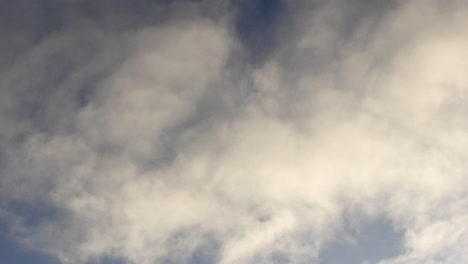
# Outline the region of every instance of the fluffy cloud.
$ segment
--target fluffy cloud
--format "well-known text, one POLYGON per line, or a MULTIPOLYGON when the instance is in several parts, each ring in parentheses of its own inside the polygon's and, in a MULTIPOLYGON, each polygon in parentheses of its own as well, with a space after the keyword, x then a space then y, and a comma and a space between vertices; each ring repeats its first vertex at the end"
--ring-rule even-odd
POLYGON ((69 29, 30 47, 11 68, 2 72, 2 175, 1 179, 2 217, 12 235, 25 245, 57 256, 65 263, 85 263, 108 255, 133 263, 284 263, 317 263, 328 242, 342 238, 343 219, 350 212, 358 212, 368 219, 385 218, 404 235, 402 254, 379 262, 383 264, 461 263, 467 260, 468 184, 465 150, 468 146, 466 110, 468 23, 461 0, 439 3, 424 1, 400 2, 383 7, 361 1, 296 2, 287 5, 277 32, 275 48, 262 63, 254 63, 241 59, 249 53, 235 33, 234 17, 224 5, 215 11, 203 3, 187 3, 173 8, 167 20, 150 25, 140 24, 123 33, 104 28, 99 31, 69 29), (86 36, 89 42, 81 45, 80 36, 86 36), (17 209, 17 204, 27 208, 26 212, 17 209))

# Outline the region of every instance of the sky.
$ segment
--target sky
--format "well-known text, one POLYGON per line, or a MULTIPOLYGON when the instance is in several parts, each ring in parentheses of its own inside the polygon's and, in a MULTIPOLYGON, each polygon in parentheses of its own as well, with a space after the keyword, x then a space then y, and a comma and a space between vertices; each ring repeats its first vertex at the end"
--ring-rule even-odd
POLYGON ((179 0, 0 0, 0 263, 71 264, 280 264, 468 264, 468 28, 468 1, 458 0, 437 1, 433 0, 179 0))

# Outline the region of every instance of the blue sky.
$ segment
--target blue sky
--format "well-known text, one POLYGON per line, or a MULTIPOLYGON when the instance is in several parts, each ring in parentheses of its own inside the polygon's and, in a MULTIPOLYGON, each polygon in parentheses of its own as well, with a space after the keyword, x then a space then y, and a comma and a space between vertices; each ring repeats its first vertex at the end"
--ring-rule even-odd
POLYGON ((468 4, 453 0, 438 3, 426 1, 314 0, 202 0, 198 1, 138 0, 80 0, 8 1, 0 3, 0 263, 76 264, 175 263, 206 264, 266 263, 369 264, 411 264, 432 263, 457 264, 467 262, 468 231, 467 122, 466 116, 467 86, 468 4))

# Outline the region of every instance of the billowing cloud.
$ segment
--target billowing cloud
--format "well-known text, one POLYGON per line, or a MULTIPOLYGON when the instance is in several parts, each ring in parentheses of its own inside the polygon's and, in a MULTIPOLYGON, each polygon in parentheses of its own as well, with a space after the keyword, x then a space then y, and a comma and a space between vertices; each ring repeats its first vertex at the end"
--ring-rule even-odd
MULTIPOLYGON (((379 264, 460 263, 468 261, 468 182, 465 150, 468 146, 466 108, 468 80, 468 18, 463 1, 397 1, 381 6, 372 1, 303 1, 248 4, 233 2, 128 3, 124 1, 91 5, 85 1, 51 2, 76 20, 61 19, 62 26, 34 41, 26 37, 1 72, 0 142, 1 146, 1 219, 8 233, 25 247, 56 256, 62 263, 88 263, 106 258, 115 258, 130 263, 326 263, 322 253, 333 246, 333 241, 355 242, 349 226, 366 229, 365 223, 382 220, 402 235, 399 253, 379 260, 362 257, 379 264), (264 41, 252 39, 256 35, 273 42, 262 52, 264 41), (253 30, 249 30, 244 20, 251 21, 253 30)), ((28 26, 31 32, 40 31, 36 27, 28 26)), ((24 36, 39 34, 25 31, 24 36)))

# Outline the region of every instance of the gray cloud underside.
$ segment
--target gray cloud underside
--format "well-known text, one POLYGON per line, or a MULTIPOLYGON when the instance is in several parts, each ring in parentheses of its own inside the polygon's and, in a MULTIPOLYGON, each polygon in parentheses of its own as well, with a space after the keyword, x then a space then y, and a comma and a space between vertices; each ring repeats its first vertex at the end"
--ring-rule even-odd
MULTIPOLYGON (((84 263, 108 256, 132 263, 321 263, 321 253, 330 241, 345 240, 343 217, 355 214, 357 219, 386 219, 403 237, 401 254, 378 262, 382 264, 468 263, 468 180, 467 176, 468 122, 468 23, 467 4, 463 1, 424 1, 412 0, 381 6, 365 1, 286 1, 271 34, 275 43, 259 62, 248 59, 259 47, 247 47, 236 27, 235 7, 229 2, 202 2, 142 4, 130 12, 121 0, 112 11, 108 2, 90 8, 99 19, 87 18, 77 7, 79 1, 51 1, 66 14, 55 22, 22 24, 16 21, 3 21, 17 26, 18 30, 2 33, 1 38, 17 45, 6 47, 3 43, 0 79, 0 169, 0 219, 8 228, 8 233, 26 247, 54 255, 64 263, 84 263), (49 33, 41 35, 41 27, 48 27, 49 33), (53 29, 47 23, 63 25, 53 29)), ((32 20, 46 19, 44 14, 34 12, 32 20)))

